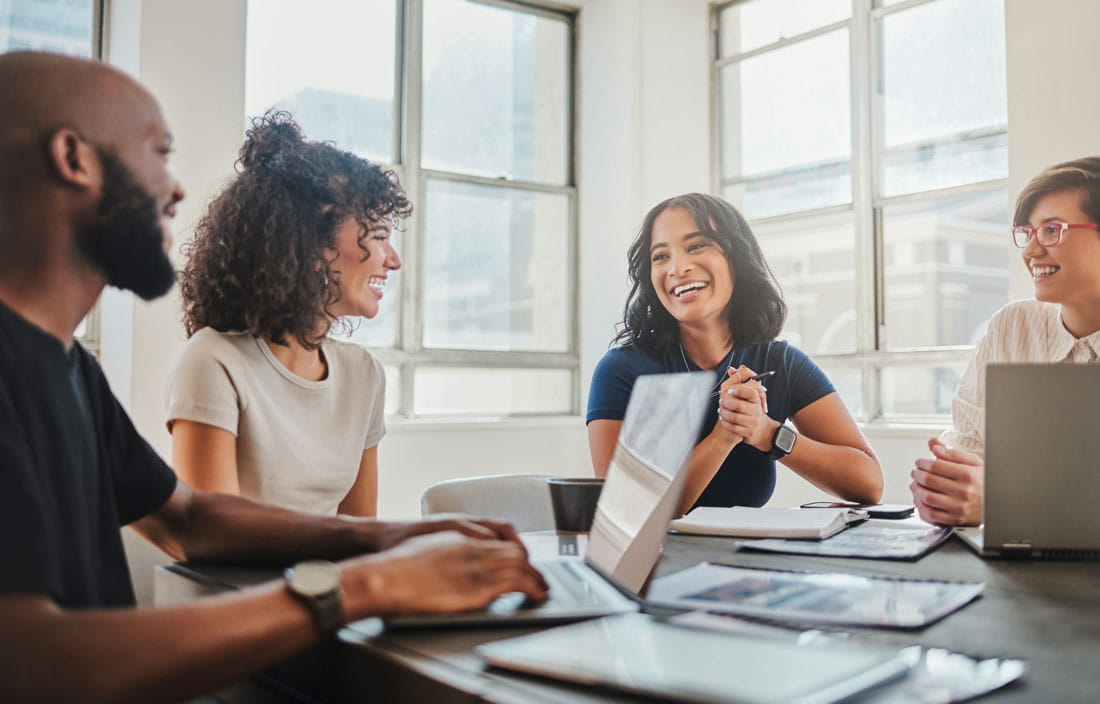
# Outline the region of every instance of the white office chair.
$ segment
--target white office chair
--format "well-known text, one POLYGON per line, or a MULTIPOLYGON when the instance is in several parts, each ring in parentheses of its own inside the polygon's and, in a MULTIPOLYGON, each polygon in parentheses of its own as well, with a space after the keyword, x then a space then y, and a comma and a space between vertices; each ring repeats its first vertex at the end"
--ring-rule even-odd
POLYGON ((505 474, 452 479, 439 482, 428 487, 421 496, 422 516, 427 517, 432 514, 457 512, 482 517, 508 521, 519 531, 553 530, 555 526, 547 481, 549 475, 505 474))

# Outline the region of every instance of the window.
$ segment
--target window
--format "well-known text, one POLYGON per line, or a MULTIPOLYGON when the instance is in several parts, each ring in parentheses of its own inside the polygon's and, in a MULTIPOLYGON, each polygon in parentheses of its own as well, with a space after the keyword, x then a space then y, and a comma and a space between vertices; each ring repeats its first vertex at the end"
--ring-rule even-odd
MULTIPOLYGON (((101 3, 95 0, 0 0, 0 53, 12 51, 41 51, 85 58, 100 57, 99 29, 101 24, 101 3)), ((98 319, 98 303, 76 329, 75 334, 84 347, 95 353, 99 350, 98 319)))
POLYGON ((246 60, 246 114, 253 117, 275 106, 293 113, 309 139, 323 139, 396 169, 414 205, 415 212, 395 238, 404 264, 392 277, 380 316, 359 325, 352 338, 369 347, 387 368, 387 412, 410 417, 574 413, 578 405, 578 354, 575 336, 576 193, 573 175, 573 14, 520 2, 460 0, 325 0, 311 3, 306 13, 294 0, 249 0, 246 60))
POLYGON ((1005 60, 1003 0, 912 0, 902 3, 872 0, 744 0, 717 5, 714 11, 717 154, 716 188, 748 218, 780 283, 791 311, 783 335, 812 356, 827 372, 852 412, 865 421, 913 419, 948 414, 955 386, 989 317, 1008 300, 1009 274, 1005 60))

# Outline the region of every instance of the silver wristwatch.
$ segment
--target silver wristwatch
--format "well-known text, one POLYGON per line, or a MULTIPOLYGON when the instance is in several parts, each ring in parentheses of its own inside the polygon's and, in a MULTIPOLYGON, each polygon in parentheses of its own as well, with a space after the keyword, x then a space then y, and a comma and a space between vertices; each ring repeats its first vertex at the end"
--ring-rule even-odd
POLYGON ((340 580, 341 571, 334 563, 324 560, 311 560, 298 563, 284 571, 284 576, 289 592, 311 611, 322 635, 329 635, 336 632, 345 622, 341 605, 340 580))

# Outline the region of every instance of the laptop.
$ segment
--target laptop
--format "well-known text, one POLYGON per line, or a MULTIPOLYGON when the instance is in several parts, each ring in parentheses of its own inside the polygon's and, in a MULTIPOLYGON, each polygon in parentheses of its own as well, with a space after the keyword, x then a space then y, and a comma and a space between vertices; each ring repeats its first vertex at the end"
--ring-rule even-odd
POLYGON ((990 364, 986 372, 985 488, 983 527, 958 528, 955 533, 984 558, 1100 559, 1100 513, 1095 502, 1100 495, 1100 424, 1100 364, 990 364))
POLYGON ((697 628, 663 622, 645 614, 634 613, 587 621, 480 645, 475 648, 490 665, 529 674, 545 676, 590 687, 598 686, 653 696, 663 701, 710 702, 738 702, 742 704, 826 704, 843 700, 909 674, 911 661, 895 648, 866 646, 844 642, 831 642, 826 645, 801 644, 792 639, 697 628))
POLYGON ((564 558, 531 561, 551 585, 547 602, 530 606, 519 592, 503 595, 484 609, 455 613, 402 615, 385 618, 388 628, 404 628, 565 622, 638 611, 643 588, 660 555, 669 523, 678 503, 685 465, 695 445, 709 399, 712 375, 702 372, 640 376, 635 382, 615 450, 596 509, 584 559, 564 558))

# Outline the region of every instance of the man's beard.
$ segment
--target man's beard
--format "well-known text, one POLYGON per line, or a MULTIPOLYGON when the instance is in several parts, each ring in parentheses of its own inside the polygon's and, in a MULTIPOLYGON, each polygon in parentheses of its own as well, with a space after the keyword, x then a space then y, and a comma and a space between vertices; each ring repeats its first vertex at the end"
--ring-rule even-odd
POLYGON ((94 219, 77 232, 77 242, 83 255, 106 276, 108 285, 131 291, 145 300, 151 300, 167 293, 175 282, 175 270, 163 247, 163 237, 155 196, 147 192, 137 181, 130 170, 114 155, 102 149, 97 149, 103 166, 103 193, 94 219))

